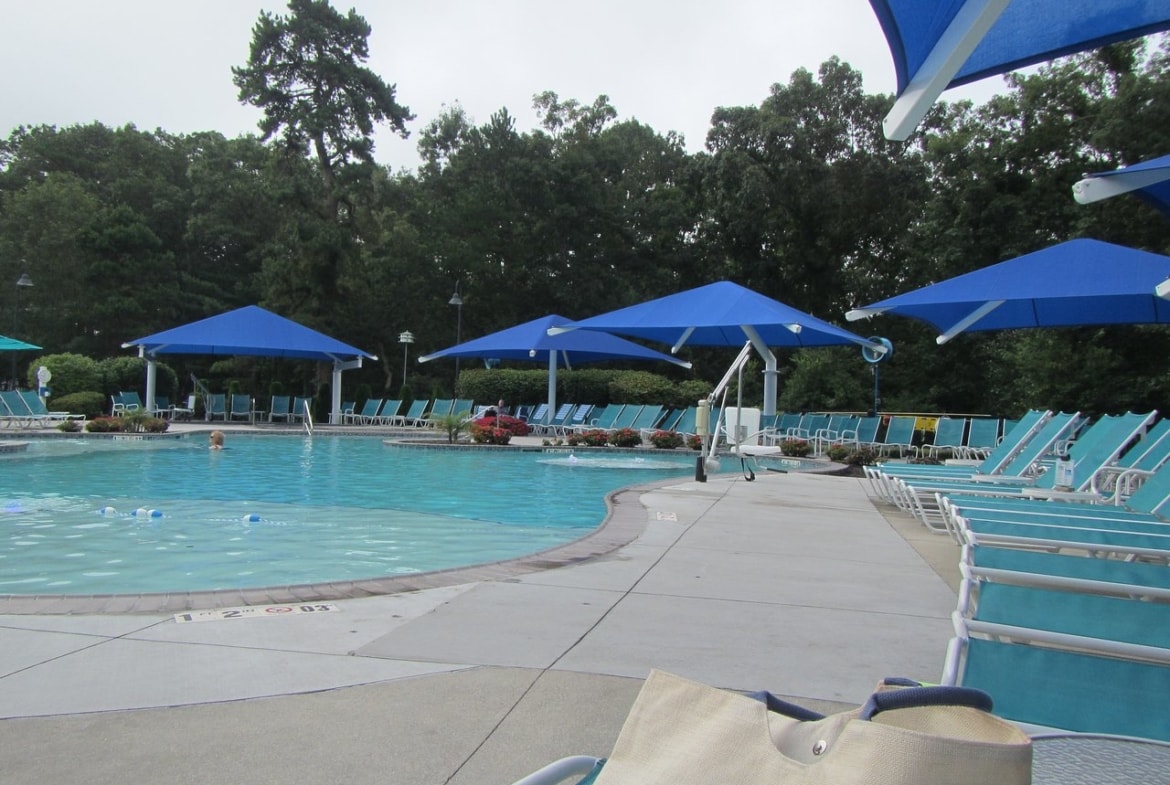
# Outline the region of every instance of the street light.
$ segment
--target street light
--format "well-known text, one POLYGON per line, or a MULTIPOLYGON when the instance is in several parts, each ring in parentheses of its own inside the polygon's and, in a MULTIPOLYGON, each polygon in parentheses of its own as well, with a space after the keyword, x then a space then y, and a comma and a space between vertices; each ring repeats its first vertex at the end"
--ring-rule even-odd
POLYGON ((403 346, 404 357, 403 378, 403 386, 405 387, 407 378, 408 346, 414 342, 414 337, 412 333, 408 331, 405 331, 399 334, 399 341, 403 346))
MULTIPOLYGON (((459 282, 457 279, 455 291, 447 304, 457 307, 457 331, 456 344, 461 343, 461 315, 463 303, 459 290, 459 282)), ((458 383, 460 358, 456 355, 455 362, 455 388, 452 390, 457 393, 457 387, 458 383)))
MULTIPOLYGON (((15 294, 13 310, 13 338, 15 339, 18 332, 18 322, 20 291, 21 287, 33 287, 33 281, 25 270, 16 281, 15 284, 16 289, 15 294)), ((12 355, 11 371, 12 389, 18 389, 16 352, 14 351, 12 355)))

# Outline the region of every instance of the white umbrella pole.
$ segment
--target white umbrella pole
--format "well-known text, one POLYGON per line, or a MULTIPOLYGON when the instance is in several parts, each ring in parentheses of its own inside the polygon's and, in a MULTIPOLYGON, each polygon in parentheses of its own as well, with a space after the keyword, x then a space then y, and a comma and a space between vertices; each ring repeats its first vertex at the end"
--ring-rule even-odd
POLYGON ((146 386, 145 397, 146 395, 145 407, 146 411, 157 416, 155 400, 157 389, 157 368, 155 359, 153 355, 146 355, 146 386))
POLYGON ((550 425, 555 414, 557 405, 556 398, 557 364, 556 351, 550 349, 549 356, 548 391, 547 390, 548 408, 546 414, 545 424, 550 425))

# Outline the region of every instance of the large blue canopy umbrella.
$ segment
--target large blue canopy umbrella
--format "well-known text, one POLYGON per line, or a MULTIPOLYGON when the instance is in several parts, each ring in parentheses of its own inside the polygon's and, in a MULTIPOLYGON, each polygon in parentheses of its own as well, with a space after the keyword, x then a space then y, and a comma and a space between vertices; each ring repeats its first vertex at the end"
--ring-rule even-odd
POLYGON ((713 346, 742 346, 750 340, 766 362, 764 413, 775 413, 775 359, 768 347, 799 348, 855 344, 884 352, 884 347, 860 336, 732 282, 721 281, 575 322, 560 328, 610 332, 672 345, 672 352, 676 352, 685 344, 713 346))
POLYGON ((1073 186, 1074 197, 1078 203, 1088 204, 1126 193, 1131 193, 1170 217, 1170 154, 1114 170, 1088 174, 1073 186))
POLYGON ((1088 239, 1079 239, 1060 244, 868 305, 846 314, 850 321, 882 314, 906 316, 928 322, 941 332, 936 340, 940 345, 963 332, 1045 327, 1120 324, 1170 323, 1170 303, 1157 295, 1155 290, 1170 277, 1170 257, 1088 239))
POLYGON ((897 99, 883 124, 887 138, 898 140, 907 138, 936 99, 946 89, 1058 57, 1170 29, 1170 3, 1156 0, 893 0, 870 0, 891 50, 897 77, 897 99))
POLYGON ((548 363, 549 373, 548 396, 548 418, 556 411, 556 377, 558 368, 615 360, 662 361, 690 369, 689 363, 607 333, 585 332, 569 332, 550 335, 548 331, 571 322, 567 318, 553 314, 509 328, 418 358, 419 363, 447 357, 468 357, 548 363))
POLYGON ((264 356, 314 360, 332 363, 333 371, 331 422, 340 423, 341 385, 340 373, 345 370, 361 367, 363 358, 377 359, 375 356, 257 306, 248 306, 124 343, 123 348, 138 347, 140 356, 147 358, 147 408, 153 408, 155 391, 155 360, 158 354, 186 354, 264 356))

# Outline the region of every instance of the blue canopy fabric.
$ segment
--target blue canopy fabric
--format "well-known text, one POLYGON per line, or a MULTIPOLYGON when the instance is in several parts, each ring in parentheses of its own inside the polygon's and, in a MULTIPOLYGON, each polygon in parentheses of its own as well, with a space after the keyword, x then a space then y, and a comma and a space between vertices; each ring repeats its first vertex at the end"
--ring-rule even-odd
POLYGON ((138 347, 147 355, 168 354, 239 355, 289 358, 336 362, 365 358, 376 359, 375 356, 257 306, 247 306, 242 308, 124 343, 123 348, 138 347))
POLYGON ((663 361, 690 369, 691 364, 607 333, 577 332, 550 334, 557 327, 571 323, 565 317, 554 314, 537 319, 418 358, 420 363, 446 357, 470 357, 548 363, 549 372, 546 423, 550 421, 557 409, 557 368, 613 360, 663 361))
POLYGON ((466 342, 419 358, 419 363, 446 357, 471 357, 532 362, 548 362, 550 352, 555 352, 558 367, 625 359, 669 362, 684 367, 691 367, 688 363, 607 333, 573 332, 549 335, 548 330, 571 322, 567 318, 554 314, 537 319, 466 342))
POLYGON ((1157 295, 1156 288, 1170 277, 1170 257, 1088 239, 1076 239, 946 280, 850 311, 846 318, 851 321, 886 313, 909 317, 932 324, 941 334, 936 341, 943 344, 959 333, 1024 328, 1122 324, 1170 324, 1170 302, 1157 295))
POLYGON ((38 350, 42 347, 4 336, 0 335, 0 351, 13 351, 38 350))
POLYGON ((678 349, 684 344, 714 346, 741 346, 756 333, 767 347, 796 348, 855 344, 873 347, 870 340, 729 281, 721 281, 571 323, 567 328, 609 332, 669 344, 678 349))
POLYGON ((1170 218, 1170 154, 1114 170, 1088 174, 1073 186, 1074 199, 1079 203, 1088 204, 1130 192, 1170 218))
POLYGON ((1170 5, 1162 0, 919 0, 870 0, 891 51, 897 78, 897 101, 884 123, 887 138, 898 140, 906 139, 943 90, 1069 54, 1170 29, 1170 5))

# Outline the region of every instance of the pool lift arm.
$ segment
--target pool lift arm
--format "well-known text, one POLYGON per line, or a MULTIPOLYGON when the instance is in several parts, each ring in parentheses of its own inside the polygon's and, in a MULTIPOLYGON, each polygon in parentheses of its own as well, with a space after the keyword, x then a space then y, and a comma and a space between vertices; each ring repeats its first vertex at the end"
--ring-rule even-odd
MULTIPOLYGON (((698 413, 696 419, 696 432, 700 439, 700 454, 696 462, 696 472, 695 479, 700 482, 705 482, 707 473, 718 470, 719 462, 715 455, 718 441, 717 422, 713 430, 710 421, 711 406, 716 399, 720 399, 720 411, 725 411, 726 391, 733 377, 738 379, 737 389, 737 420, 734 433, 740 433, 740 423, 738 419, 741 415, 743 406, 743 369, 752 353, 753 342, 748 340, 721 380, 707 397, 698 401, 698 413)), ((748 480, 754 479, 754 472, 748 480)))

